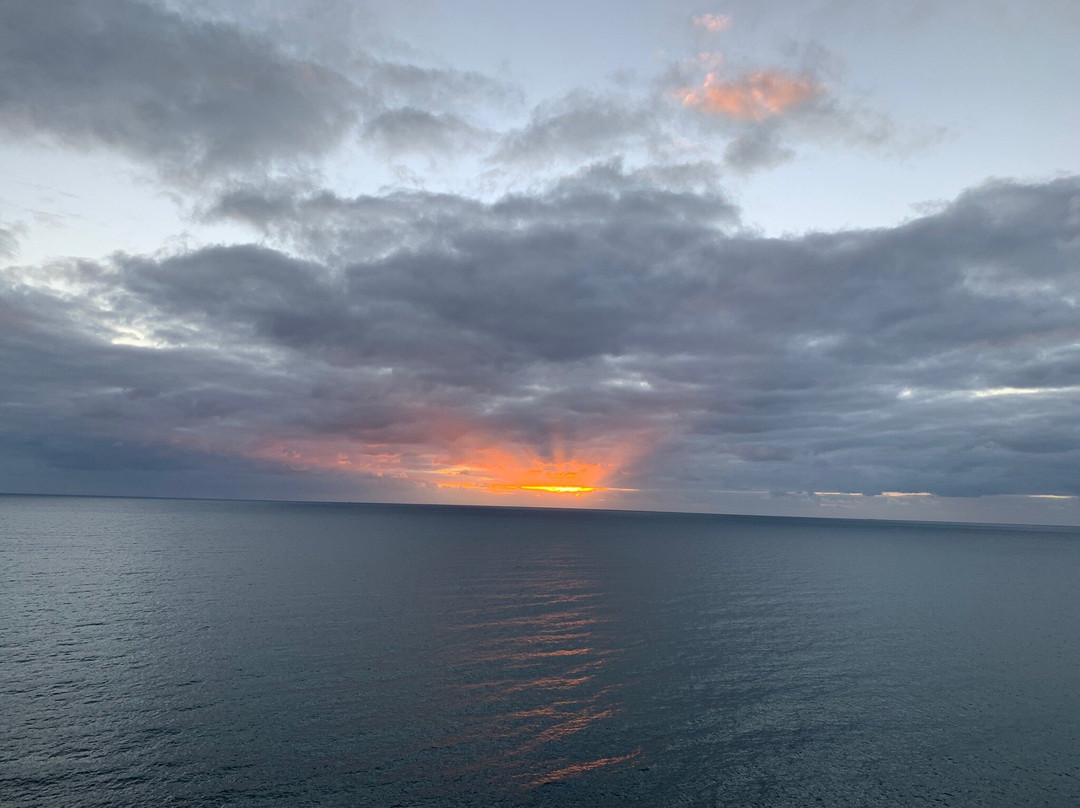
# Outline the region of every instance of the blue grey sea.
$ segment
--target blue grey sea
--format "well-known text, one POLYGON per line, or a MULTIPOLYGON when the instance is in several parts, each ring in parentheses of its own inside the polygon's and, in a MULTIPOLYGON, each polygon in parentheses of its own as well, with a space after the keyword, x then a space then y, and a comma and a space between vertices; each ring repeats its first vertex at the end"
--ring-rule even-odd
POLYGON ((33 806, 704 806, 1080 806, 1080 530, 556 510, 29 497, 0 497, 0 806, 33 806))

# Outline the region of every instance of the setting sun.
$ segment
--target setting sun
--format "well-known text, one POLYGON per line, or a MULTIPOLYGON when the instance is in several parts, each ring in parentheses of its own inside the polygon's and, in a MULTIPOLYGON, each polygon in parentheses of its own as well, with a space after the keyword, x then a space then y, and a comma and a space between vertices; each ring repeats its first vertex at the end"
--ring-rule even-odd
POLYGON ((579 494, 592 492, 598 490, 596 487, 572 486, 551 486, 529 485, 524 485, 519 487, 521 490, 538 491, 542 491, 550 493, 568 493, 579 494))
POLYGON ((531 451, 523 448, 506 449, 500 447, 473 451, 468 461, 441 469, 436 472, 445 478, 439 482, 440 487, 480 489, 496 492, 524 491, 577 496, 610 489, 602 484, 624 463, 612 453, 605 461, 593 462, 562 459, 544 460, 531 451))

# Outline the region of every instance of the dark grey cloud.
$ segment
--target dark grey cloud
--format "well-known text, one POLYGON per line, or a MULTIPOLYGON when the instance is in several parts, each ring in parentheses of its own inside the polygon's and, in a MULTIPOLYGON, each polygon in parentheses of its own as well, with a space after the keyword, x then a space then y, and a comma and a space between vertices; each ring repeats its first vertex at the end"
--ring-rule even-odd
POLYGON ((348 0, 293 0, 286 4, 262 3, 254 4, 236 3, 229 0, 163 0, 166 4, 186 17, 215 22, 255 33, 264 40, 272 42, 292 59, 317 63, 348 77, 388 107, 417 107, 434 113, 455 112, 462 114, 477 107, 519 104, 522 100, 519 89, 506 81, 472 70, 464 70, 431 61, 431 56, 388 34, 379 23, 369 4, 348 0))
POLYGON ((114 442, 120 447, 108 462, 137 468, 164 462, 171 452, 211 474, 213 462, 250 464, 253 474, 304 468, 338 481, 342 468, 363 471, 356 485, 404 487, 417 470, 452 467, 480 445, 524 446, 544 457, 568 447, 579 457, 635 449, 612 484, 642 489, 635 504, 670 504, 678 491, 700 498, 720 489, 779 491, 928 491, 943 495, 1078 493, 1080 370, 1080 178, 1041 183, 989 182, 931 214, 893 228, 768 239, 739 229, 737 212, 720 192, 688 188, 685 172, 633 172, 608 163, 592 167, 532 195, 510 195, 489 203, 430 193, 348 198, 283 189, 260 198, 254 187, 222 199, 216 214, 247 217, 290 248, 223 246, 157 257, 119 255, 107 263, 64 263, 7 274, 0 292, 0 361, 4 379, 2 438, 56 473, 114 442))
MULTIPOLYGON (((901 139, 891 119, 869 107, 823 92, 769 121, 736 121, 679 109, 672 90, 697 80, 692 65, 675 65, 649 88, 576 91, 535 104, 527 121, 515 127, 507 123, 524 102, 520 91, 504 80, 473 71, 421 64, 417 53, 388 57, 357 29, 370 24, 353 4, 336 1, 310 4, 308 19, 328 22, 288 26, 296 14, 280 10, 258 13, 216 3, 152 3, 139 0, 66 0, 62 4, 0 0, 0 131, 11 137, 37 139, 77 148, 103 147, 149 163, 170 181, 222 183, 240 176, 253 180, 284 168, 318 168, 318 159, 345 142, 358 142, 383 157, 422 155, 435 162, 486 148, 488 161, 511 170, 562 168, 625 155, 678 164, 692 157, 686 134, 705 138, 694 154, 703 157, 724 149, 727 166, 739 174, 771 167, 789 158, 797 144, 806 141, 864 147, 896 147, 901 139)), ((815 75, 833 68, 820 48, 807 47, 790 56, 815 75)))
POLYGON ((34 3, 6 0, 0 4, 0 126, 16 136, 43 134, 73 146, 101 145, 161 164, 171 173, 203 175, 232 168, 318 154, 337 142, 354 120, 358 89, 342 76, 312 63, 288 58, 268 42, 223 24, 190 20, 133 0, 73 0, 61 3, 34 3))
POLYGON ((105 147, 151 163, 171 180, 220 180, 238 172, 285 167, 323 155, 360 130, 374 146, 427 152, 454 150, 481 133, 462 116, 485 105, 510 103, 515 92, 505 84, 474 72, 396 62, 355 47, 328 67, 316 59, 324 52, 287 47, 288 38, 272 40, 228 19, 179 14, 162 5, 128 0, 70 0, 42 3, 1 0, 0 5, 0 130, 16 138, 44 138, 70 147, 105 147))
POLYGON ((618 94, 601 94, 577 90, 560 98, 537 105, 524 126, 504 134, 491 157, 492 161, 534 167, 567 162, 576 163, 600 160, 634 149, 656 149, 670 140, 663 132, 657 110, 652 104, 618 94))
POLYGON ((548 228, 601 226, 617 212, 619 221, 665 222, 680 218, 708 227, 731 224, 739 218, 737 210, 718 186, 718 170, 714 164, 703 162, 625 170, 620 160, 586 167, 551 184, 545 192, 511 193, 490 204, 454 194, 411 191, 349 197, 283 183, 273 187, 240 184, 218 198, 203 214, 208 221, 226 220, 251 224, 266 236, 276 236, 294 251, 334 263, 364 261, 439 245, 438 249, 451 249, 451 240, 466 231, 497 232, 547 224, 548 228))
POLYGON ((19 240, 23 233, 23 227, 19 225, 13 225, 0 223, 0 259, 10 258, 17 254, 19 240))
POLYGON ((435 113, 462 112, 485 106, 513 106, 521 102, 520 92, 514 86, 476 71, 459 70, 445 67, 432 67, 382 59, 364 53, 351 60, 348 66, 351 73, 356 73, 364 84, 376 87, 383 103, 397 107, 421 109, 435 113))
POLYGON ((747 174, 757 170, 771 168, 792 160, 796 154, 793 149, 780 143, 776 128, 769 121, 754 127, 748 132, 738 136, 729 142, 724 151, 724 165, 736 173, 747 174))
POLYGON ((492 135, 470 124, 457 115, 450 113, 437 114, 413 107, 403 107, 390 110, 373 117, 365 124, 362 135, 364 141, 380 153, 392 157, 404 154, 420 154, 432 158, 481 148, 491 139, 492 135))

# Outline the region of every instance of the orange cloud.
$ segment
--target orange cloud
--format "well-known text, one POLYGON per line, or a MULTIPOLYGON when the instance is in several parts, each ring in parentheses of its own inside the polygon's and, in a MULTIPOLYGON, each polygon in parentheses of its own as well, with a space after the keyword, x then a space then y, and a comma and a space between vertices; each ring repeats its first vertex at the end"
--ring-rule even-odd
POLYGON ((723 31, 730 27, 731 23, 731 16, 726 14, 707 14, 709 13, 693 17, 692 21, 694 25, 713 33, 718 33, 723 31))
POLYGON ((818 81, 811 77, 792 74, 785 71, 766 69, 747 74, 734 81, 723 81, 714 73, 708 73, 700 88, 684 87, 675 92, 684 105, 710 113, 725 116, 739 120, 759 120, 783 113, 787 109, 819 95, 824 89, 818 81))

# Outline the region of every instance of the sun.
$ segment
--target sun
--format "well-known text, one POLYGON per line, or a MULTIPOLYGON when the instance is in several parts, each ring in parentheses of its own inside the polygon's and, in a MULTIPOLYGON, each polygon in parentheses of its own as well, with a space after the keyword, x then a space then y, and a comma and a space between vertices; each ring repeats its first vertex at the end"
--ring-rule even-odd
POLYGON ((524 492, 568 496, 581 496, 611 490, 605 483, 623 465, 621 459, 610 453, 610 457, 586 460, 557 456, 553 459, 543 459, 531 450, 520 448, 490 447, 472 451, 466 461, 438 469, 437 473, 442 478, 438 485, 445 487, 485 490, 493 493, 524 492))
POLYGON ((604 490, 597 487, 577 486, 541 485, 522 485, 519 490, 534 491, 541 491, 550 493, 567 494, 577 494, 590 493, 599 490, 604 490))

